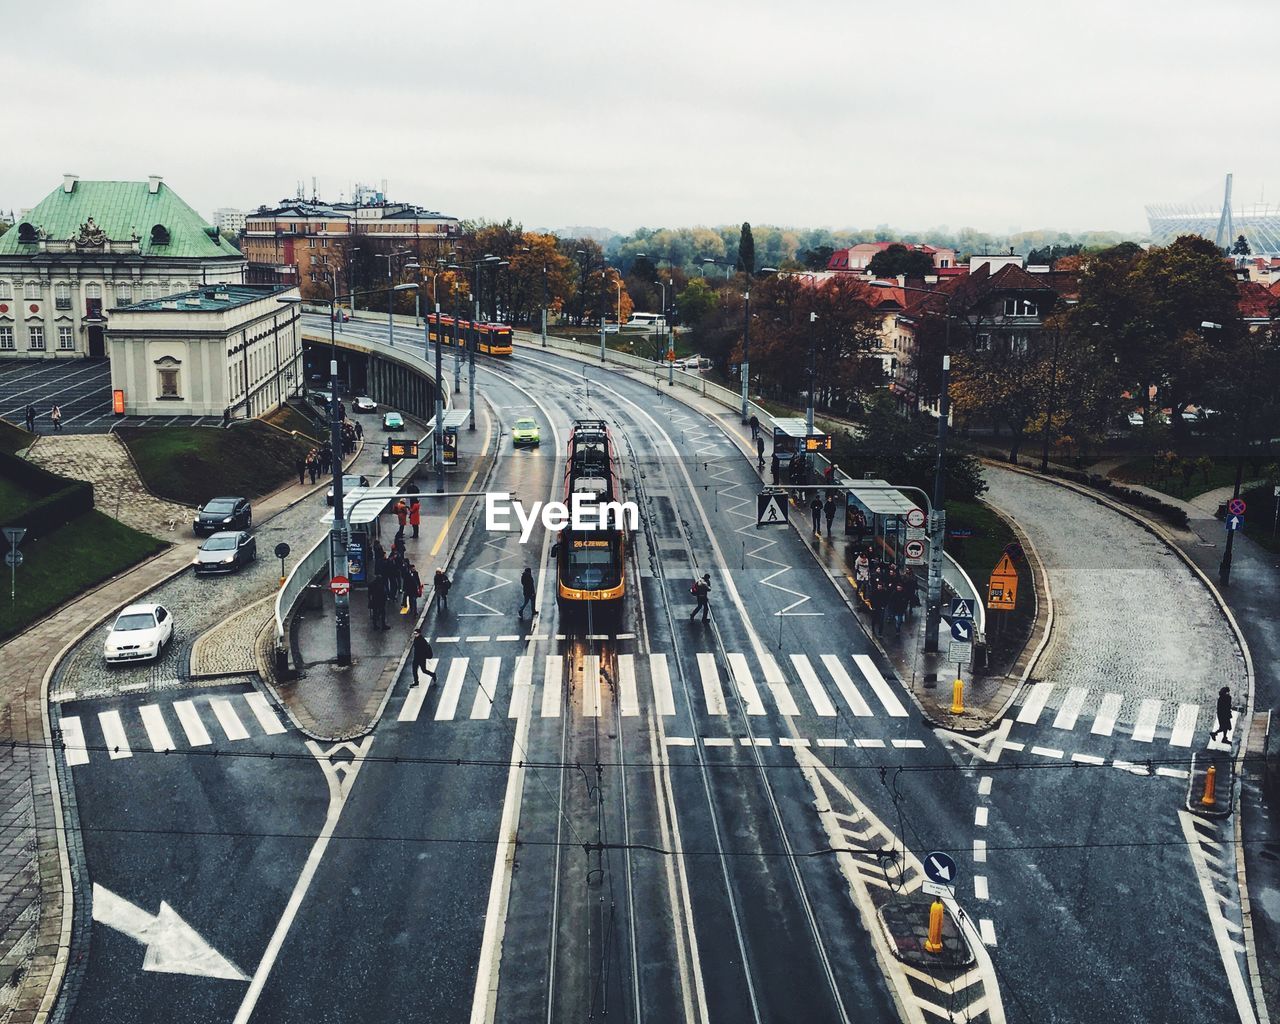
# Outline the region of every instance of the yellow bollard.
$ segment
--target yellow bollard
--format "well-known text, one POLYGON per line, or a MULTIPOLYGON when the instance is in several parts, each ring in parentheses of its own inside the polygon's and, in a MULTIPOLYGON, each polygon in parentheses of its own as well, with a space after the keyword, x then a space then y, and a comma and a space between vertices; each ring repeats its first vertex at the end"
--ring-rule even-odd
POLYGON ((941 901, 935 899, 930 909, 928 936, 925 943, 925 951, 931 954, 937 954, 943 951, 942 931, 944 916, 944 908, 941 901))
POLYGON ((1205 806, 1211 806, 1215 804, 1216 800, 1216 766, 1212 765, 1207 769, 1203 794, 1200 803, 1205 806))
POLYGON ((285 584, 287 579, 283 574, 279 579, 279 587, 282 588, 285 584))
POLYGON ((953 688, 953 698, 950 711, 954 715, 962 714, 965 710, 963 696, 963 691, 964 685, 962 680, 958 678, 954 681, 953 688))

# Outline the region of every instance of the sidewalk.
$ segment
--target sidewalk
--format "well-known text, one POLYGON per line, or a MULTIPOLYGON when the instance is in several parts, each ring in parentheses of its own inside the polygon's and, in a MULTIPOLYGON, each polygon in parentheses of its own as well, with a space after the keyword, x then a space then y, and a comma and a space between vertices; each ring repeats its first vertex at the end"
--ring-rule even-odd
MULTIPOLYGON (((61 797, 53 781, 53 755, 48 748, 47 685, 57 663, 70 647, 122 606, 189 567, 200 540, 189 535, 188 510, 182 508, 182 519, 171 534, 165 521, 162 536, 175 541, 167 550, 51 612, 44 620, 0 646, 6 671, 0 679, 0 815, 4 856, 0 860, 0 1017, 14 1024, 25 1024, 53 1007, 70 943, 70 907, 61 797)), ((253 503, 258 525, 326 485, 300 487, 294 482, 253 503)), ((112 470, 122 491, 132 495, 143 517, 132 525, 153 530, 160 525, 150 511, 163 504, 118 475, 118 462, 112 470)), ((68 473, 66 464, 52 467, 68 473)))

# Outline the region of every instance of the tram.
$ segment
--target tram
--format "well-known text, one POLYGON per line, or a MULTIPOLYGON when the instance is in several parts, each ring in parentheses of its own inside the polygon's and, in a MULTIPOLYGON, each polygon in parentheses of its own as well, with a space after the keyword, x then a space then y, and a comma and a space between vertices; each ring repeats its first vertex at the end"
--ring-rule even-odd
MULTIPOLYGON (((513 351, 512 340, 512 328, 507 324, 484 322, 476 322, 458 319, 456 326, 457 342, 465 350, 468 345, 474 343, 481 354, 503 357, 511 357, 513 351)), ((426 316, 429 340, 434 344, 442 340, 445 345, 454 345, 455 317, 430 312, 426 316)))
MULTIPOLYGON (((620 511, 616 516, 599 515, 591 526, 576 528, 572 522, 563 529, 553 550, 557 567, 558 600, 563 611, 617 612, 625 592, 626 520, 620 511)), ((591 519, 597 506, 604 511, 608 502, 613 507, 621 504, 621 486, 612 438, 603 420, 577 420, 571 429, 566 460, 564 497, 565 505, 574 508, 575 495, 584 520, 591 519)))

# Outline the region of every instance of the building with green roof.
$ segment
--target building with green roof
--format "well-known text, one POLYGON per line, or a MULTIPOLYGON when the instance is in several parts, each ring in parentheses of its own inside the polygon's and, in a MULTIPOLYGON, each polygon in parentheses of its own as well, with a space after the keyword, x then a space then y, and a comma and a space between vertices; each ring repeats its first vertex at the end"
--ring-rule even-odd
POLYGON ((67 174, 61 186, 19 217, 16 225, 0 237, 0 358, 107 358, 104 330, 112 309, 181 292, 207 284, 244 282, 247 263, 242 255, 156 175, 145 181, 84 181, 67 174))

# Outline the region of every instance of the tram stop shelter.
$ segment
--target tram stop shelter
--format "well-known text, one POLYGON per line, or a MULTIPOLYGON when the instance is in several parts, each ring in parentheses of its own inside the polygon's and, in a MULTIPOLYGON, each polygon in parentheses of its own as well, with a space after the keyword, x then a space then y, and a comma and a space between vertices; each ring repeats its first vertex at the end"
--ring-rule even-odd
POLYGON ((899 563, 903 562, 905 542, 908 538, 906 516, 920 507, 887 481, 880 479, 866 479, 844 485, 846 493, 845 524, 845 535, 857 535, 857 513, 861 513, 865 523, 865 533, 882 557, 891 557, 899 563))
MULTIPOLYGON (((353 584, 368 582, 368 562, 375 542, 381 539, 381 516, 393 501, 405 496, 398 487, 388 486, 358 487, 344 494, 343 506, 344 516, 348 531, 348 577, 353 584)), ((329 509, 322 518, 322 524, 331 527, 334 521, 334 513, 329 509)))

